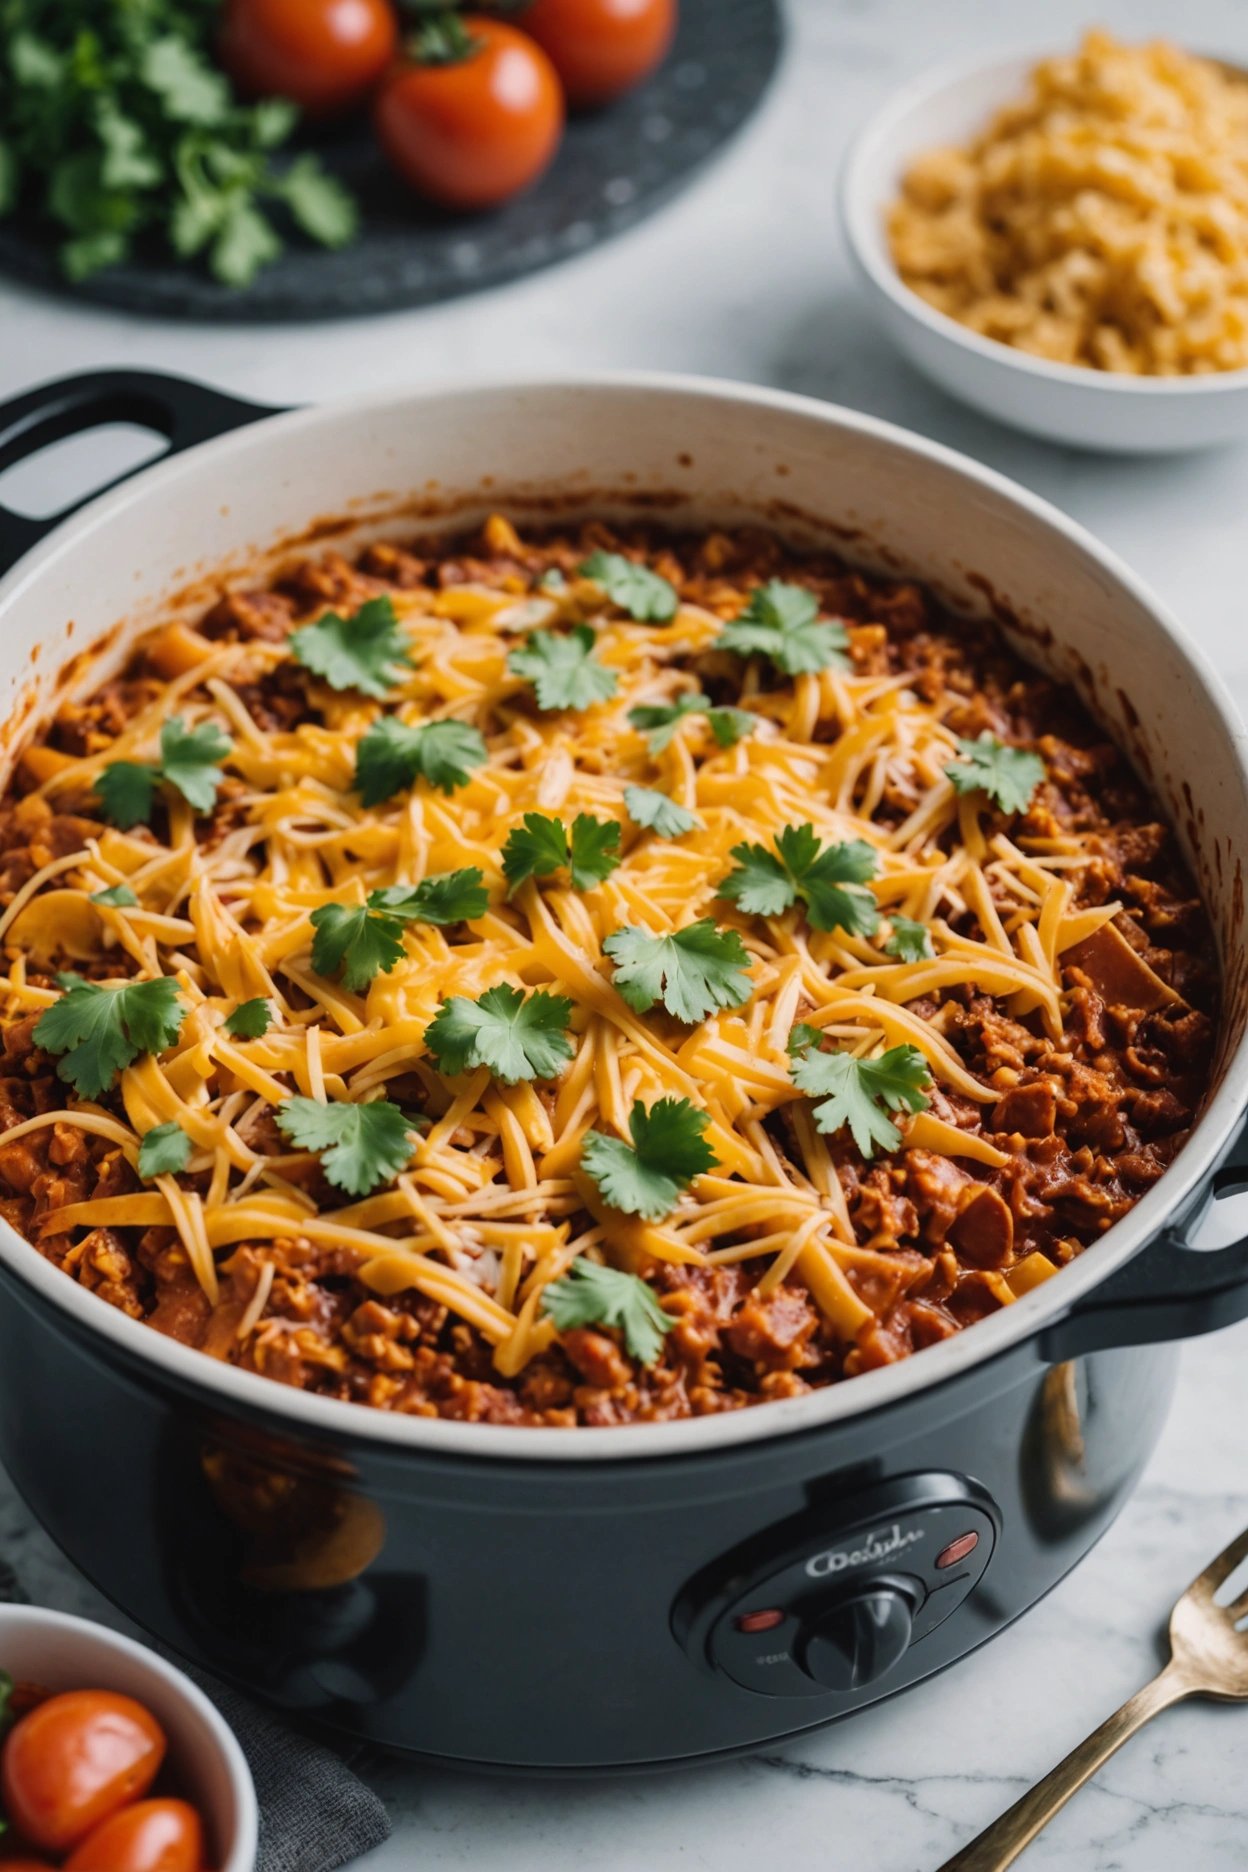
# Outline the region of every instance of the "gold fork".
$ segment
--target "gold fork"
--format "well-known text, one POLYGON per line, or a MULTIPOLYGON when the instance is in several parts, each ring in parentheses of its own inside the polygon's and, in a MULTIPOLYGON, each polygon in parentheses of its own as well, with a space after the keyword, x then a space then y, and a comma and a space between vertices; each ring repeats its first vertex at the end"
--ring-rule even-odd
POLYGON ((940 1868, 938 1872, 1004 1872, 1066 1802, 1135 1731, 1165 1708, 1193 1694, 1229 1700, 1248 1699, 1248 1632, 1237 1632, 1236 1621, 1248 1614, 1248 1590, 1227 1606, 1216 1605, 1213 1595, 1248 1556, 1247 1528, 1201 1573, 1174 1607, 1170 1621, 1171 1660, 1156 1678, 1135 1695, 1006 1812, 940 1868))

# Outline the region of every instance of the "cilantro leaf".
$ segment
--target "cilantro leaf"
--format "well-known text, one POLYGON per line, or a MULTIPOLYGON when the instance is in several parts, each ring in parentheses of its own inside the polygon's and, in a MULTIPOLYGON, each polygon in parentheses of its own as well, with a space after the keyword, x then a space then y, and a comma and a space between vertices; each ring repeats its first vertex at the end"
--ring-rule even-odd
POLYGON ((664 1334, 678 1322, 663 1311, 653 1289, 641 1278, 577 1257, 562 1278, 544 1287, 541 1305, 561 1333, 594 1324, 620 1329, 628 1352, 648 1367, 656 1365, 663 1351, 664 1334))
POLYGON ((507 984, 498 984, 474 1000, 459 996, 446 1000, 425 1032, 425 1041, 441 1071, 453 1076, 485 1065, 507 1085, 534 1078, 552 1079, 575 1050, 565 1032, 574 1009, 571 1000, 540 991, 527 996, 507 984))
POLYGON ((848 636, 840 622, 818 621, 819 605, 816 596, 804 587, 774 580, 755 590, 738 618, 726 626, 717 639, 717 647, 741 656, 763 653, 784 674, 816 673, 826 668, 849 669, 848 636))
POLYGON ((272 1015, 269 1001, 262 996, 240 1004, 229 1016, 224 1023, 224 1029, 230 1036, 238 1038, 255 1039, 262 1037, 272 1023, 272 1015))
POLYGON ((317 974, 329 978, 342 968, 342 985, 350 992, 359 992, 367 988, 378 972, 389 973, 405 953, 400 937, 403 925, 401 920, 359 905, 353 906, 331 903, 322 906, 313 912, 310 919, 315 931, 312 949, 312 967, 317 974))
POLYGON ((594 654, 594 632, 582 624, 564 636, 542 629, 529 634, 525 647, 511 652, 506 663, 510 674, 532 681, 540 710, 583 709, 615 695, 618 685, 617 675, 600 664, 594 654))
POLYGON ((228 115, 231 102, 229 86, 223 74, 210 66, 197 50, 178 34, 171 32, 149 44, 142 57, 140 69, 142 80, 159 97, 169 118, 182 123, 215 126, 221 124, 228 115))
POLYGON ((285 202, 297 224, 314 239, 327 248, 336 249, 348 245, 358 232, 359 216, 355 200, 336 178, 324 170, 315 157, 305 154, 298 157, 275 181, 272 192, 285 202))
POLYGON ((889 919, 892 931, 883 946, 884 952, 907 964, 935 958, 929 929, 925 924, 893 912, 889 919))
POLYGON ((703 823, 699 817, 664 794, 655 790, 628 785, 624 791, 624 800, 627 811, 636 824, 655 831, 656 836, 665 839, 675 839, 695 829, 702 829, 703 823))
POLYGON ((353 690, 382 700, 412 664, 410 640, 399 625, 390 596, 384 595, 366 601, 350 619, 328 610, 318 620, 295 631, 287 640, 294 660, 324 679, 335 691, 353 690))
POLYGON ((808 1049, 819 1046, 823 1037, 822 1030, 804 1022, 799 1022, 792 1027, 786 1044, 786 1050, 791 1058, 808 1049))
POLYGON ((351 992, 363 991, 378 972, 388 973, 403 956, 402 932, 408 923, 418 921, 445 925, 482 916, 489 905, 482 872, 475 867, 429 877, 417 886, 402 884, 374 889, 364 905, 325 904, 312 913, 310 920, 315 931, 311 962, 316 973, 328 977, 342 967, 342 984, 351 992))
POLYGON ((185 1169, 193 1150, 192 1140, 177 1122, 171 1121, 149 1130, 142 1139, 138 1154, 138 1172, 141 1178, 149 1180, 163 1174, 175 1174, 185 1169))
POLYGON ((709 725, 716 740, 722 748, 733 746, 756 727, 759 718, 750 711, 728 706, 714 706, 704 711, 709 725))
POLYGON ((579 574, 598 583, 612 603, 640 622, 669 623, 676 615, 679 605, 678 593, 671 583, 647 567, 620 554, 597 550, 579 566, 579 574))
POLYGON ((436 925, 448 925, 482 917, 488 908, 488 892, 484 885, 482 871, 475 866, 448 873, 429 876, 416 886, 398 884, 372 891, 368 900, 370 908, 406 921, 421 921, 436 925))
POLYGON ((629 724, 641 731, 650 731, 648 747, 651 755, 658 755, 668 746, 680 724, 689 715, 705 716, 719 745, 726 748, 733 745, 756 726, 758 718, 749 711, 733 707, 715 705, 703 693, 684 693, 671 704, 639 705, 629 710, 629 724))
POLYGON ((159 770, 153 766, 126 761, 106 765, 93 782, 93 791, 100 802, 105 815, 112 823, 123 829, 150 822, 159 770))
POLYGON ((759 845, 744 844, 734 847, 731 854, 739 864, 718 887, 720 896, 736 902, 749 914, 776 916, 800 898, 804 902, 811 927, 825 932, 839 928, 852 935, 870 936, 878 926, 879 914, 873 894, 864 885, 875 874, 877 855, 873 847, 861 840, 842 842, 822 849, 810 823, 800 827, 786 826, 777 837, 775 855, 759 845))
POLYGON ((357 747, 355 781, 365 807, 373 807, 414 784, 420 776, 447 795, 469 781, 470 770, 485 763, 489 754, 479 730, 459 721, 443 720, 411 725, 393 716, 383 716, 373 723, 357 747))
POLYGON ((620 828, 617 820, 600 821, 587 814, 577 815, 569 842, 563 822, 539 813, 525 813, 523 826, 512 830, 503 849, 503 869, 512 893, 528 876, 545 876, 567 865, 573 888, 585 892, 603 880, 621 863, 618 851, 620 828))
POLYGON ((931 1084, 931 1071, 921 1051, 908 1043, 890 1049, 874 1060, 858 1059, 847 1052, 799 1052, 794 1058, 791 1077, 801 1090, 824 1101, 813 1108, 816 1126, 821 1133, 833 1133, 848 1125, 862 1157, 871 1159, 875 1144, 890 1153, 902 1143, 902 1134, 885 1113, 904 1109, 914 1114, 928 1108, 930 1102, 923 1088, 931 1084))
POLYGON ((104 906, 118 908, 138 907, 139 898, 128 884, 123 883, 91 894, 89 900, 93 903, 104 906))
POLYGON ((503 869, 511 894, 527 877, 548 875, 569 862, 569 851, 566 831, 561 821, 540 813, 525 813, 522 827, 510 831, 503 849, 502 858, 503 869))
POLYGON ((120 989, 107 989, 75 977, 58 977, 67 990, 41 1017, 32 1034, 37 1046, 61 1057, 56 1072, 84 1098, 94 1099, 110 1087, 115 1073, 146 1052, 159 1052, 175 1043, 184 1018, 175 979, 164 977, 129 983, 120 989))
POLYGON ((659 938, 628 925, 607 936, 603 948, 616 965, 614 985, 631 1008, 643 1013, 661 999, 669 1012, 687 1025, 699 1022, 716 1009, 740 1005, 749 1000, 754 987, 746 971, 751 963, 749 955, 736 931, 719 930, 709 917, 659 938))
POLYGON ((1026 812, 1037 786, 1045 779, 1046 770, 1043 762, 1037 755, 1002 742, 988 730, 974 740, 960 738, 958 742, 960 761, 944 769, 959 795, 982 790, 995 800, 1002 811, 1009 813, 1026 812))
POLYGON ((648 1112, 640 1099, 634 1101, 629 1123, 632 1145, 594 1130, 587 1133, 582 1145, 581 1164, 611 1207, 659 1221, 673 1209, 680 1192, 694 1177, 713 1168, 718 1160, 703 1136, 710 1118, 685 1099, 660 1099, 648 1112))
POLYGON ((161 758, 159 765, 124 761, 107 764, 92 786, 109 820, 123 828, 150 821, 157 783, 162 779, 174 787, 198 813, 209 814, 216 804, 216 790, 225 776, 217 763, 229 755, 232 743, 216 724, 204 723, 190 731, 179 716, 163 723, 160 736, 161 758))
POLYGON ((186 729, 180 717, 175 717, 162 724, 160 776, 176 788, 196 811, 202 814, 212 812, 216 802, 216 789, 225 777, 217 763, 229 755, 232 745, 227 736, 214 723, 204 723, 192 731, 186 729))
POLYGON ((616 869, 621 861, 619 853, 620 826, 617 820, 600 821, 588 814, 579 814, 573 824, 570 848, 570 878, 574 889, 585 892, 600 883, 616 869))
POLYGON ((142 127, 119 108, 116 98, 107 92, 97 96, 94 121, 103 153, 100 174, 101 185, 107 190, 154 187, 162 178, 161 166, 148 149, 142 127))
POLYGON ((385 1099, 365 1104, 340 1101, 326 1103, 300 1096, 289 1097, 276 1108, 276 1121, 283 1134, 299 1148, 321 1153, 321 1167, 329 1182, 355 1196, 364 1196, 382 1183, 391 1181, 407 1166, 413 1152, 410 1123, 399 1108, 385 1099))

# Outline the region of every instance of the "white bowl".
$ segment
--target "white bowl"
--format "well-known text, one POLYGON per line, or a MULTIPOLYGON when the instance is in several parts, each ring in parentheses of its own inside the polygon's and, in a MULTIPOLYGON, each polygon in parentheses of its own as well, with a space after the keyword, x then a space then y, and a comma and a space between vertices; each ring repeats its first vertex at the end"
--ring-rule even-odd
POLYGON ((996 109, 1020 95, 1030 70, 1046 52, 1014 53, 943 67, 902 88, 864 127, 849 150, 841 176, 840 207, 849 248, 890 336, 914 365, 951 394, 996 419, 1045 438, 1091 449, 1127 453, 1175 452, 1223 444, 1248 436, 1248 369, 1191 377, 1144 379, 1047 361, 978 335, 928 304, 902 282, 889 251, 885 219, 911 160, 932 146, 964 143, 982 129, 996 109))
POLYGON ((0 1666, 16 1679, 33 1681, 55 1692, 81 1688, 106 1689, 133 1697, 151 1711, 169 1738, 169 1759, 176 1764, 179 1783, 204 1819, 211 1864, 222 1872, 254 1872, 258 1829, 258 1808, 249 1769, 234 1735, 207 1697, 181 1672, 138 1643, 91 1621, 28 1605, 0 1604, 0 1666))

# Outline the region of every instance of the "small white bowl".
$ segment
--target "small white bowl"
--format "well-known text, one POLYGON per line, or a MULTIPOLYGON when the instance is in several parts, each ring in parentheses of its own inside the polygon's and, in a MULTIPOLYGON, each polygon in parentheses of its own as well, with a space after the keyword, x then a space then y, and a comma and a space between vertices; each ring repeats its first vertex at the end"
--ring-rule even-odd
POLYGON ((0 1603, 0 1666, 16 1679, 35 1682, 55 1692, 84 1688, 106 1689, 135 1698, 149 1709, 168 1736, 170 1761, 176 1766, 179 1785, 197 1806, 205 1823, 211 1865, 223 1872, 254 1872, 258 1830, 258 1809, 251 1775, 236 1739, 211 1702, 185 1675, 143 1646, 94 1622, 37 1607, 0 1603))
POLYGON ((878 307, 886 330, 912 363, 951 394, 996 419, 1045 438, 1091 449, 1124 453, 1174 452, 1224 444, 1248 436, 1248 369, 1190 377, 1135 377, 1047 361, 978 335, 928 304, 902 282, 890 254, 885 218, 912 159, 933 146, 965 143, 984 127, 996 109, 1021 95, 1028 73, 1046 52, 1016 53, 943 67, 902 88, 864 127, 849 150, 840 181, 841 216, 850 251, 878 307))

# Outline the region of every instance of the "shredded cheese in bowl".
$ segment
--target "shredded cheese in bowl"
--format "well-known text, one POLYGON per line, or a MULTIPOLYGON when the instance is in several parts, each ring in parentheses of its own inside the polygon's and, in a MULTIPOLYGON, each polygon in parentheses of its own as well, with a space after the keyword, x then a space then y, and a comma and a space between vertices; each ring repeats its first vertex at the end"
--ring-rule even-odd
POLYGON ((893 257, 903 281, 929 303, 978 333, 1039 357, 1118 373, 1176 376, 1248 369, 1248 77, 1162 41, 1131 47, 1095 30, 1072 55, 1045 60, 1033 69, 1024 97, 1002 109, 968 147, 931 149, 912 162, 888 221, 893 257))

